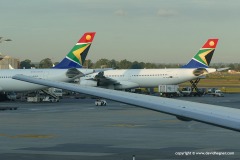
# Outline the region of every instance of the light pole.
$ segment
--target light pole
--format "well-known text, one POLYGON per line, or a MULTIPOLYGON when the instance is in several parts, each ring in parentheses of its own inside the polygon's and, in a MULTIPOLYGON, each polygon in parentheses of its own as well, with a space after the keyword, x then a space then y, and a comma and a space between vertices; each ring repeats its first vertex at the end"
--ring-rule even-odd
MULTIPOLYGON (((4 42, 4 41, 8 42, 6 41, 13 41, 10 39, 6 39, 2 37, 0 37, 0 43, 4 42)), ((5 56, 0 53, 0 60, 2 60, 5 56)))
POLYGON ((10 39, 6 39, 2 37, 0 37, 0 43, 4 42, 5 41, 13 41, 10 39))

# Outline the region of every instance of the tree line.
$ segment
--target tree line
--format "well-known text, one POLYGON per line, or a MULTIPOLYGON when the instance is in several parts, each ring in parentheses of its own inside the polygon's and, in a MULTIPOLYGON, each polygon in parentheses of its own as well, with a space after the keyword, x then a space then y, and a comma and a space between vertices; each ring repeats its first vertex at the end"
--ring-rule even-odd
MULTIPOLYGON (((111 60, 106 59, 102 58, 104 59, 100 59, 94 63, 93 61, 89 59, 84 62, 83 66, 86 68, 106 68, 125 69, 142 69, 147 68, 145 69, 158 68, 178 68, 185 64, 164 63, 149 63, 134 61, 132 62, 125 59, 123 60, 118 61, 113 59, 111 60)), ((33 67, 38 68, 50 68, 54 65, 58 64, 60 62, 55 62, 54 64, 50 58, 46 58, 42 60, 37 64, 33 64, 31 60, 27 59, 23 61, 20 62, 20 68, 23 68, 28 69, 33 67)), ((230 69, 240 71, 240 63, 228 63, 230 64, 224 63, 214 63, 216 64, 211 64, 211 67, 216 68, 222 68, 229 67, 230 69)))

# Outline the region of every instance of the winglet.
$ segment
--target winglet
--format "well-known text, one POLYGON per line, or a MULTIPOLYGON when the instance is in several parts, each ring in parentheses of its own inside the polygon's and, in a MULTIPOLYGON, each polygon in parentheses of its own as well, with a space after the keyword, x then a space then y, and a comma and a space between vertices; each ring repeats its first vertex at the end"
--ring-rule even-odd
POLYGON ((189 63, 181 67, 184 68, 208 68, 209 66, 213 55, 218 42, 218 39, 216 38, 210 38, 212 39, 208 39, 207 41, 198 52, 189 62, 189 63))
POLYGON ((67 55, 60 63, 53 67, 53 68, 57 69, 61 69, 78 68, 82 68, 82 66, 85 60, 91 45, 93 40, 96 33, 97 32, 86 32, 78 41, 77 43, 71 50, 67 55))

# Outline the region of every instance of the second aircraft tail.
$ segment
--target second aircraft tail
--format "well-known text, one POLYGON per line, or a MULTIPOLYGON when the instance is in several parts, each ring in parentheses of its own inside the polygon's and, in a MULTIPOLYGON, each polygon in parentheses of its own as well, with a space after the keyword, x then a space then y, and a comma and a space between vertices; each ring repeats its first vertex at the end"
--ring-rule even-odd
POLYGON ((218 42, 218 39, 214 38, 216 39, 208 39, 207 41, 198 52, 186 65, 182 66, 182 68, 208 68, 209 66, 213 55, 218 42))
POLYGON ((71 50, 63 60, 55 66, 53 68, 65 69, 72 68, 82 68, 82 67, 87 55, 93 40, 96 33, 97 32, 86 32, 80 39, 77 43, 71 50))

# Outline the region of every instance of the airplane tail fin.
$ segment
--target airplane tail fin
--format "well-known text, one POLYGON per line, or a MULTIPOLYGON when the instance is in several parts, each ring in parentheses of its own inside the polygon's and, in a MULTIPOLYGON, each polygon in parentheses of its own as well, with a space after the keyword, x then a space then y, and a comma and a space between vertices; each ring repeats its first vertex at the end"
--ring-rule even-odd
POLYGON ((60 69, 77 68, 82 68, 82 66, 85 60, 91 45, 93 40, 96 33, 97 32, 86 32, 80 39, 77 43, 71 50, 63 60, 58 64, 53 67, 53 68, 60 69))
POLYGON ((189 62, 189 63, 181 67, 184 68, 208 68, 209 66, 213 55, 218 42, 218 39, 208 39, 207 41, 198 52, 189 62))

